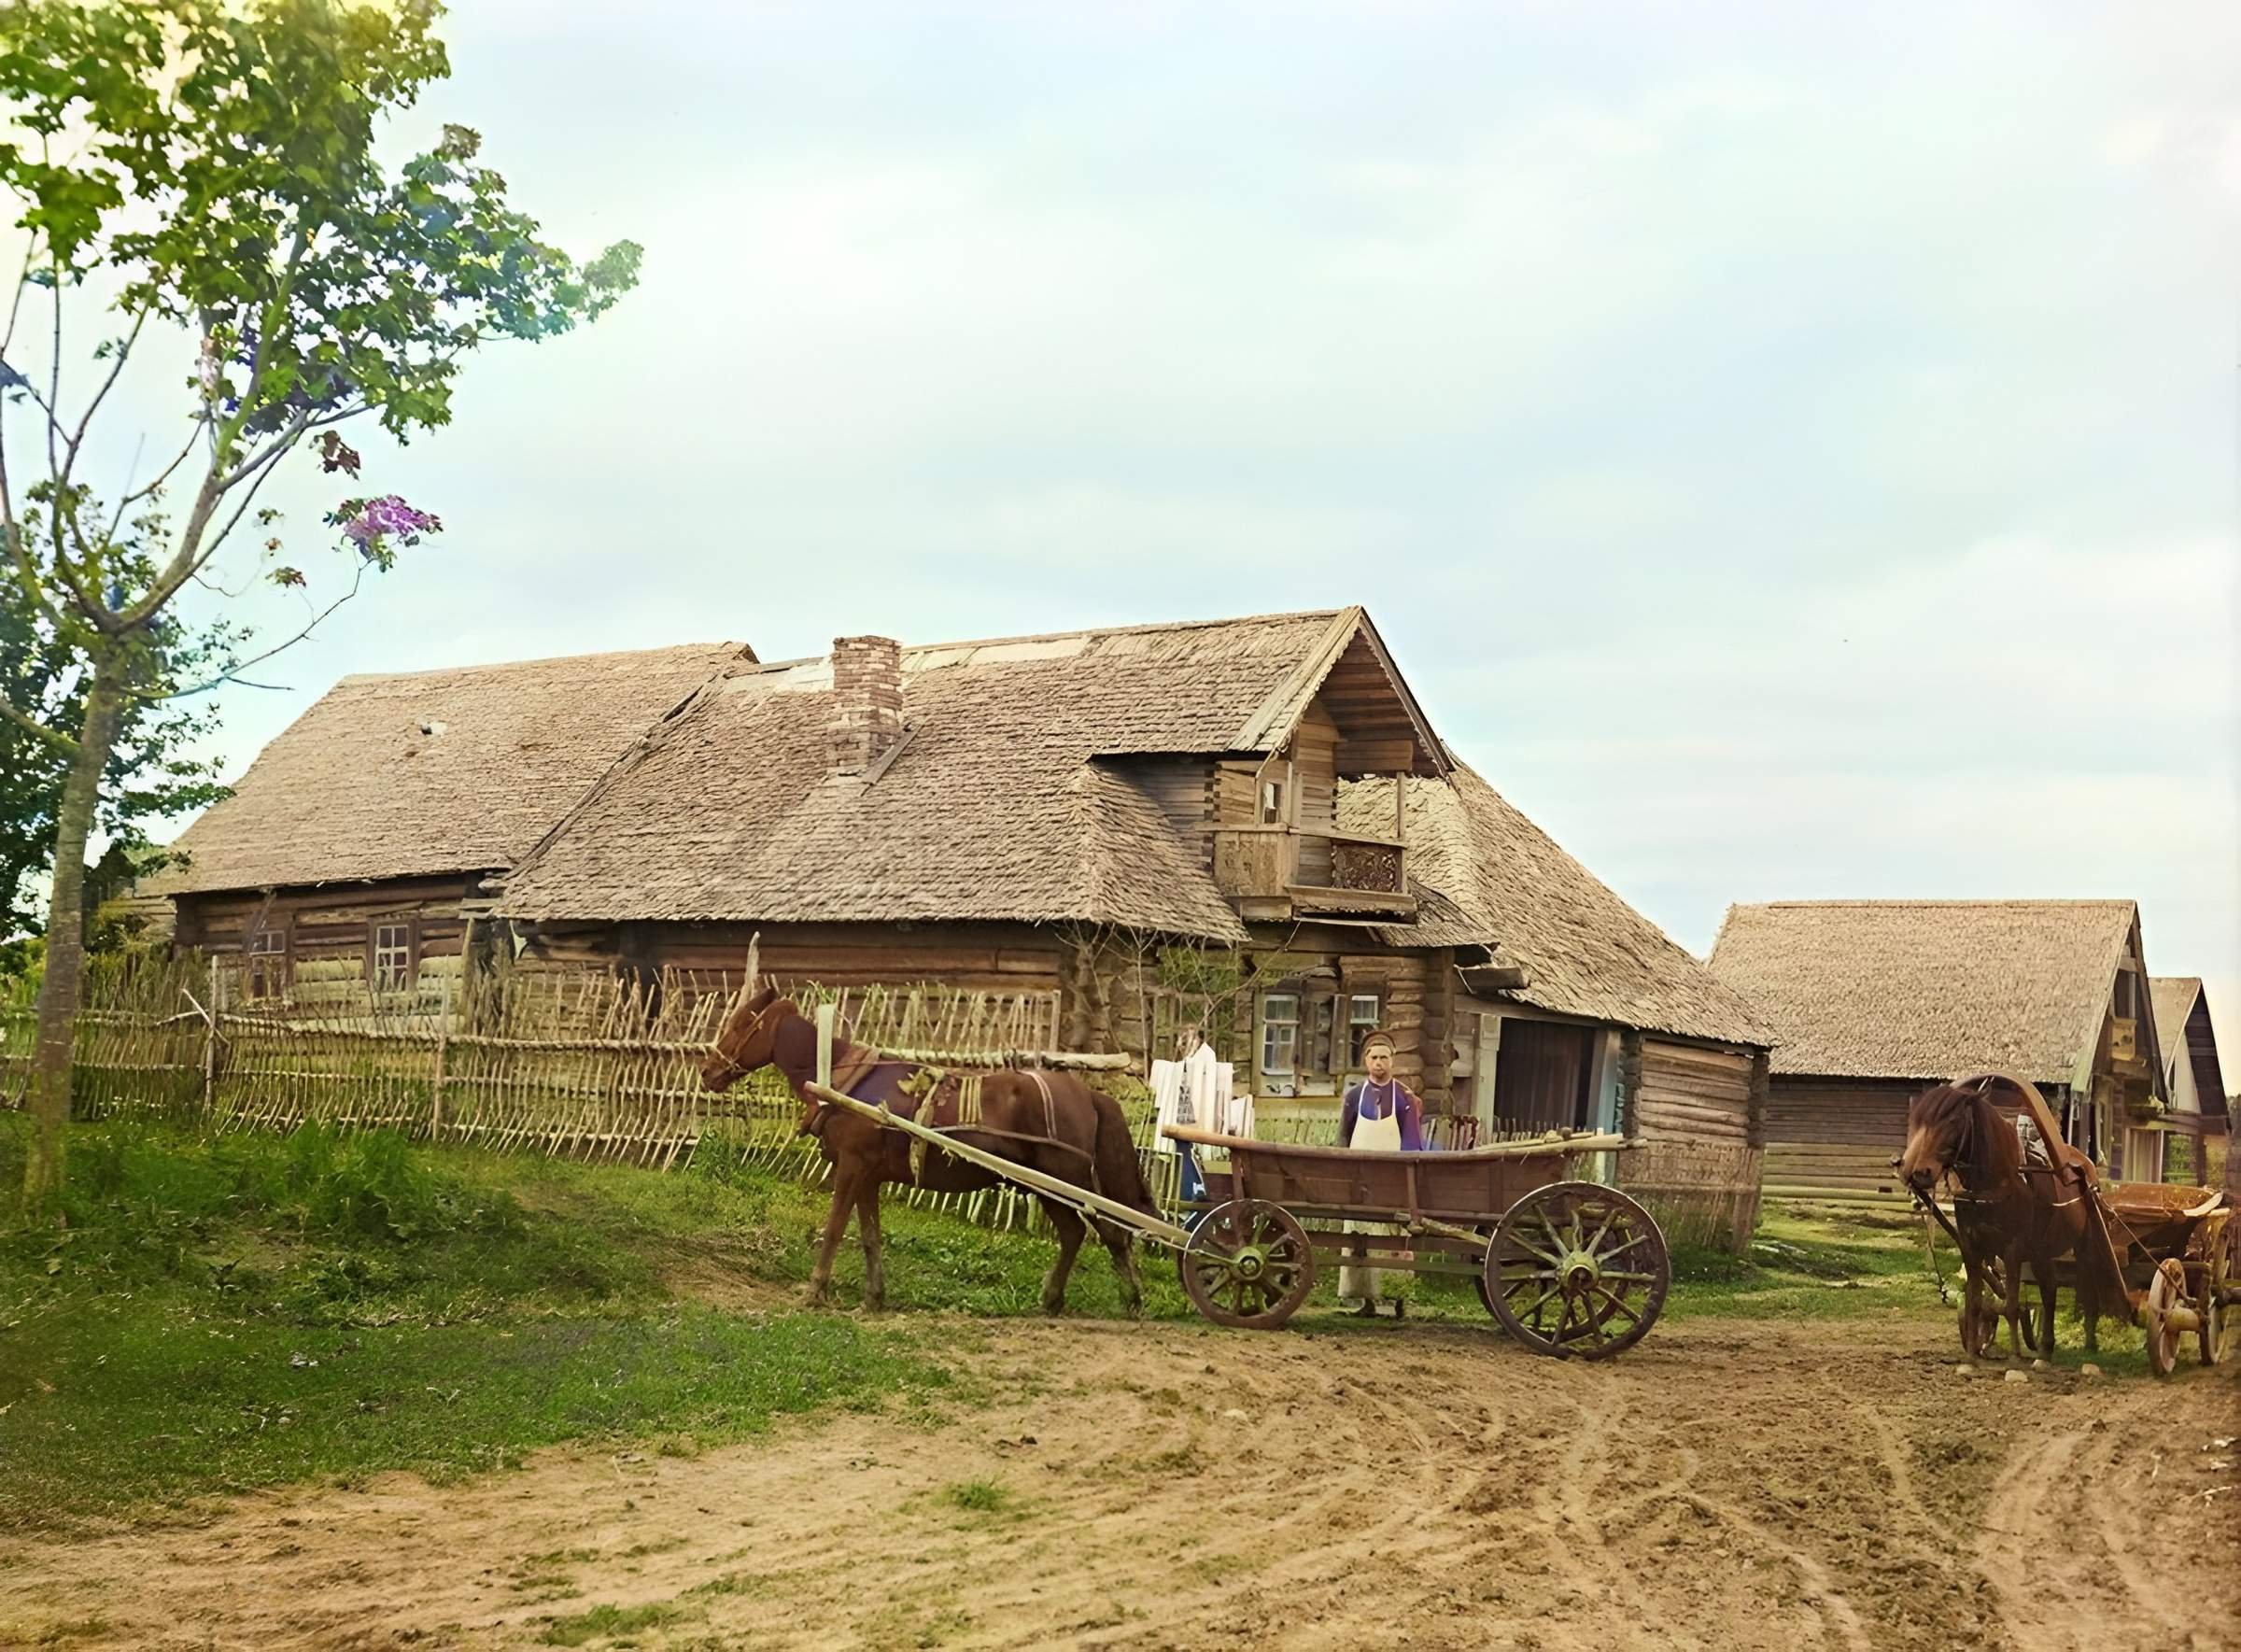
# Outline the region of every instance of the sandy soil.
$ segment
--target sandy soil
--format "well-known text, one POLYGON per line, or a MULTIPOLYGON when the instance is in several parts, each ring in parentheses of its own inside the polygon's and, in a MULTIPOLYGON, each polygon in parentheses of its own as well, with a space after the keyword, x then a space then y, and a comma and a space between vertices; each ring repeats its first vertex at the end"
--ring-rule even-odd
POLYGON ((553 1619, 600 1605, 669 1604, 675 1616, 629 1637, 639 1646, 971 1646, 1596 1647, 2241 1647, 2241 1387, 2232 1366, 2160 1385, 2043 1374, 2011 1384, 1992 1368, 1964 1378, 1929 1330, 1720 1321, 1668 1326, 1610 1367, 1541 1361, 1481 1332, 1420 1325, 1317 1330, 1302 1334, 1071 1322, 967 1329, 987 1403, 937 1423, 851 1415, 790 1422, 767 1439, 691 1458, 552 1451, 518 1473, 450 1489, 392 1476, 361 1491, 310 1489, 244 1499, 185 1522, 0 1551, 0 1642, 106 1624, 68 1645, 177 1647, 513 1647, 536 1645, 553 1619), (996 1509, 960 1508, 945 1490, 979 1479, 1005 1489, 996 1509))

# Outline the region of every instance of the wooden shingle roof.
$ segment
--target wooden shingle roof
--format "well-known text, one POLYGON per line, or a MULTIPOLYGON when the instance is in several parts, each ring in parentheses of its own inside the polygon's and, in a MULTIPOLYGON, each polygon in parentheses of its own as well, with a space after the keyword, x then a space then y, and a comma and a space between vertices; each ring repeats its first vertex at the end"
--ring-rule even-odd
MULTIPOLYGON (((1280 749, 1329 674, 1375 634, 1360 609, 908 647, 900 653, 907 739, 892 759, 865 777, 831 774, 824 745, 834 705, 829 658, 740 668, 618 766, 509 878, 500 912, 522 920, 831 921, 1022 920, 1100 922, 1228 942, 1244 939, 1244 927, 1204 866, 1148 796, 1106 760, 1150 754, 1248 754, 1280 749)), ((1419 761, 1434 771, 1447 760, 1394 674, 1393 698, 1418 729, 1419 761)))
MULTIPOLYGON (((1407 779, 1405 827, 1411 882, 1425 898, 1416 925, 1384 932, 1396 944, 1499 948, 1501 959, 1526 967, 1529 982, 1502 995, 1552 1011, 1712 1041, 1766 1046, 1773 1034, 1755 1008, 1627 903, 1468 768, 1458 768, 1448 781, 1407 779)), ((1343 788, 1340 823, 1370 833, 1386 829, 1394 815, 1390 780, 1363 780, 1343 788)))
POLYGON ((2202 1114, 2206 1118, 2224 1119, 2227 1113, 2224 1081, 2204 982, 2198 978, 2155 977, 2150 980, 2151 999, 2159 1046, 2169 1080, 2181 1061, 2191 1064, 2202 1114))
POLYGON ((514 864, 645 729, 728 666, 754 658, 751 650, 726 642, 415 672, 346 677, 264 749, 228 798, 199 816, 173 846, 185 859, 142 887, 152 896, 498 870, 514 864))
POLYGON ((1866 900, 1783 902, 1730 907, 1710 962, 1715 975, 1761 1007, 1781 1040, 1771 1062, 1775 1073, 1928 1080, 1989 1070, 2007 1071, 2038 1083, 2069 1083, 2098 1040, 2115 974, 2137 915, 2128 900, 1866 900))

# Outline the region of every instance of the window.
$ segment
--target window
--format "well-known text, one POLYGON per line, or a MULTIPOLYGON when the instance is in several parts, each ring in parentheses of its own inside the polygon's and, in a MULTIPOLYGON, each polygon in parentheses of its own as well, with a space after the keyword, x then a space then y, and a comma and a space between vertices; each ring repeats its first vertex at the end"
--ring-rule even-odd
POLYGON ((1369 1034, 1377 1029, 1381 1019, 1381 997, 1375 994, 1352 994, 1347 1000, 1348 1071, 1358 1071, 1363 1068, 1363 1044, 1369 1034))
POLYGON ((1269 780, 1261 784, 1260 819, 1261 825, 1284 825, 1287 819, 1285 805, 1285 784, 1279 780, 1269 780))
POLYGON ((1261 1069, 1263 1074, 1290 1075, 1296 1070, 1300 1030, 1300 998, 1295 993, 1268 993, 1261 997, 1262 1030, 1261 1069))
POLYGON ((395 994, 410 990, 416 982, 417 964, 415 928, 411 919, 378 920, 371 928, 368 960, 369 979, 374 994, 395 994))
POLYGON ((266 924, 254 929, 245 938, 243 980, 246 997, 252 1000, 282 998, 286 994, 288 981, 289 939, 285 926, 266 924))

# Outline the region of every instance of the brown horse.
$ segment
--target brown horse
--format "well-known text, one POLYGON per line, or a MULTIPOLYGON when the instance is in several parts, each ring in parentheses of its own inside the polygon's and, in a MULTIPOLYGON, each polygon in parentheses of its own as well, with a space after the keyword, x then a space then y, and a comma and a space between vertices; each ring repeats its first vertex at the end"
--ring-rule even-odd
MULTIPOLYGON (((1124 1117, 1117 1102, 1067 1074, 1002 1070, 978 1075, 978 1111, 967 1123, 950 1124, 959 1091, 952 1075, 936 1075, 913 1063, 881 1060, 870 1051, 836 1037, 833 1056, 835 1089, 938 1126, 984 1151, 1097 1192, 1148 1214, 1156 1214, 1124 1117), (947 1080, 922 1096, 929 1075, 947 1080)), ((884 1281, 878 1191, 884 1182, 903 1182, 940 1192, 971 1192, 997 1184, 995 1174, 935 1150, 913 1151, 911 1138, 854 1113, 819 1102, 807 1092, 817 1072, 817 1030, 793 999, 766 985, 731 1009, 700 1071, 706 1088, 721 1093, 748 1073, 774 1065, 805 1104, 800 1132, 815 1136, 833 1168, 833 1198, 810 1286, 812 1303, 827 1302, 834 1258, 853 1210, 866 1259, 865 1304, 875 1310, 883 1307, 884 1281)), ((1047 1313, 1063 1311, 1066 1284, 1085 1233, 1085 1219, 1070 1207, 1041 1198, 1059 1240, 1060 1255, 1043 1281, 1041 1304, 1047 1313)), ((1131 1234, 1118 1224, 1096 1219, 1098 1233, 1112 1257, 1131 1317, 1142 1310, 1131 1234)))
MULTIPOLYGON (((2055 1262, 2076 1253, 2088 1227, 2086 1173, 2059 1140, 2048 1143, 2054 1167, 2026 1171, 2023 1144, 2016 1128, 1991 1098, 1991 1091, 2015 1081, 1990 1075, 1932 1088, 1914 1099, 1909 1109, 1907 1148, 1898 1164, 1903 1178, 1924 1196, 1946 1176, 1957 1182, 1953 1202, 1966 1274, 1965 1342, 1971 1359, 1990 1351, 1997 1328, 1984 1299, 1992 1264, 1996 1263, 2004 1278, 2003 1305, 2014 1357, 2054 1351, 2055 1262), (2036 1340, 2023 1329, 2023 1264, 2027 1261, 2037 1282, 2040 1300, 2036 1340)), ((2081 1263, 2078 1273, 2077 1302, 2086 1325, 2086 1348, 2095 1350, 2101 1286, 2081 1263)))

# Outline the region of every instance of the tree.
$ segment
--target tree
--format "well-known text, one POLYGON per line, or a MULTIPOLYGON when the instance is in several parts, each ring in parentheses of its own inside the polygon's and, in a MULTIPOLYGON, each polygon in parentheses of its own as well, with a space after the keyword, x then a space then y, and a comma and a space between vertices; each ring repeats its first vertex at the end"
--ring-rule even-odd
MULTIPOLYGON (((620 242, 584 264, 540 240, 536 222, 510 206, 504 179, 478 162, 479 135, 458 124, 390 176, 374 152, 378 132, 449 70, 433 0, 13 0, 0 15, 0 180, 19 203, 27 252, 0 341, 0 535, 20 599, 81 661, 85 691, 75 727, 0 702, 0 718, 48 745, 66 765, 53 833, 47 950, 30 1103, 35 1128, 24 1180, 27 1216, 51 1211, 60 1192, 71 1078, 71 1032, 82 974, 85 853, 104 779, 135 712, 180 686, 167 653, 176 601, 191 584, 221 587, 211 566, 277 468, 297 453, 315 454, 324 473, 358 478, 361 461, 335 427, 369 417, 400 442, 449 421, 451 389, 466 358, 488 341, 546 338, 598 317, 635 284, 641 248, 620 242), (187 436, 174 458, 103 501, 83 479, 89 435, 131 358, 167 345, 182 351, 187 436), (89 307, 109 318, 79 401, 64 397, 67 320, 89 307), (28 317, 46 354, 35 363, 16 344, 28 317)), ((222 663, 227 676, 294 642, 441 522, 393 494, 343 500, 331 514, 351 577, 293 638, 222 663)), ((311 585, 269 535, 259 549, 259 576, 289 588, 311 585)))
MULTIPOLYGON (((217 783, 217 765, 189 755, 192 742, 217 727, 216 705, 143 699, 128 702, 97 802, 95 826, 111 846, 128 852, 140 870, 152 869, 142 823, 205 806, 226 794, 217 783)), ((0 721, 0 944, 38 925, 40 905, 33 899, 33 882, 47 872, 70 762, 63 749, 14 721, 0 721)), ((18 584, 0 581, 0 699, 21 716, 73 739, 82 726, 89 673, 70 645, 24 601, 18 584)), ((173 669, 204 670, 219 649, 182 649, 165 628, 154 640, 173 669)))

